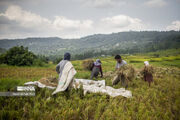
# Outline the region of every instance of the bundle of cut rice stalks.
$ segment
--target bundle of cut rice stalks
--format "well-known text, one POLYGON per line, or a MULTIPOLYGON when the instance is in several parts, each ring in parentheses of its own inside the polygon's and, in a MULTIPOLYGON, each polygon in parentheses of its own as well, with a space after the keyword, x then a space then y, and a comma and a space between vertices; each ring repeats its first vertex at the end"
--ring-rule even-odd
POLYGON ((91 59, 86 59, 88 60, 84 60, 82 63, 83 68, 86 70, 87 70, 91 71, 94 63, 95 62, 91 59))
POLYGON ((119 76, 124 76, 125 79, 129 81, 132 81, 135 77, 135 72, 136 74, 134 67, 130 65, 127 65, 120 67, 120 69, 115 73, 119 76))
POLYGON ((50 86, 57 87, 58 81, 59 80, 55 77, 47 77, 49 78, 43 77, 45 78, 42 78, 38 81, 41 83, 47 86, 50 86))
POLYGON ((153 66, 152 66, 148 65, 150 66, 145 66, 143 69, 142 73, 146 73, 153 74, 154 73, 154 69, 153 66))
POLYGON ((128 86, 128 82, 133 80, 135 77, 135 72, 136 74, 134 67, 133 67, 130 65, 126 65, 121 67, 120 68, 120 69, 116 71, 116 75, 115 73, 113 80, 112 78, 112 85, 115 85, 119 83, 120 82, 122 83, 120 84, 126 87, 128 86))
POLYGON ((112 71, 109 71, 105 72, 103 76, 106 78, 111 78, 116 75, 116 73, 112 71))

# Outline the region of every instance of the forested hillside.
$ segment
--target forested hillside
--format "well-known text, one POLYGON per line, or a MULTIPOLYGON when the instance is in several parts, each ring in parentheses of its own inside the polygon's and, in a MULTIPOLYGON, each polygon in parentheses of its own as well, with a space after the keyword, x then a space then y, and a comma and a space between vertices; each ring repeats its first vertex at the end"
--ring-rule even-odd
POLYGON ((130 31, 132 32, 123 32, 108 34, 98 34, 85 37, 78 39, 62 39, 57 37, 41 38, 35 38, 19 39, 7 40, 9 39, 0 40, 0 48, 7 49, 8 49, 14 46, 21 46, 28 47, 30 51, 34 52, 36 54, 40 54, 48 56, 51 55, 61 55, 65 52, 68 51, 74 54, 77 54, 82 55, 83 53, 87 53, 103 55, 110 55, 118 53, 138 53, 145 52, 154 51, 172 48, 180 48, 180 32, 175 31, 161 32, 153 31, 136 32, 130 31))

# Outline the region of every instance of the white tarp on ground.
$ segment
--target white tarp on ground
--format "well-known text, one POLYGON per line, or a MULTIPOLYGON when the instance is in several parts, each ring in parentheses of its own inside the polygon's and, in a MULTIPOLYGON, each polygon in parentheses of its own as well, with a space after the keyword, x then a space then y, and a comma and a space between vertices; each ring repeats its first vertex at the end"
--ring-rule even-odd
POLYGON ((73 88, 80 88, 80 84, 81 86, 82 84, 85 95, 87 92, 94 93, 104 93, 110 95, 112 97, 120 96, 120 95, 128 98, 132 97, 132 95, 131 91, 127 90, 124 89, 126 88, 114 89, 114 88, 109 86, 105 86, 105 80, 96 81, 84 79, 75 79, 73 83, 73 88))
MULTIPOLYGON (((132 95, 131 91, 127 90, 124 89, 126 88, 114 89, 114 88, 109 86, 105 86, 105 80, 93 81, 94 80, 80 79, 74 79, 72 86, 72 87, 76 89, 80 88, 81 84, 83 87, 84 93, 86 94, 87 92, 94 93, 102 93, 110 95, 111 97, 122 96, 129 98, 133 96, 132 95)), ((24 84, 27 85, 36 85, 41 88, 46 88, 44 87, 51 89, 55 89, 55 87, 47 86, 37 81, 33 81, 35 82, 28 82, 24 84)))
POLYGON ((24 83, 24 85, 34 85, 39 87, 40 88, 45 88, 52 89, 56 89, 56 87, 48 86, 39 82, 40 81, 36 81, 32 82, 33 81, 24 83))

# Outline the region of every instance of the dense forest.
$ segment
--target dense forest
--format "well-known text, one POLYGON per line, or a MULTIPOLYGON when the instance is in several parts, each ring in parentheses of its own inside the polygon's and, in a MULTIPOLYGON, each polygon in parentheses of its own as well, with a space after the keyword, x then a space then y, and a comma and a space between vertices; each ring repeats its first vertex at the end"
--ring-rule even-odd
POLYGON ((61 58, 64 53, 68 51, 72 53, 74 59, 81 59, 98 56, 102 56, 118 54, 129 54, 136 53, 153 52, 158 50, 162 50, 174 48, 180 48, 180 31, 164 31, 160 32, 154 31, 145 31, 139 32, 132 31, 128 32, 123 32, 108 34, 97 34, 85 37, 78 39, 62 39, 57 37, 43 38, 33 38, 19 39, 15 39, 11 40, 7 39, 0 40, 0 47, 2 51, 0 53, 2 53, 6 50, 14 46, 21 46, 28 47, 29 50, 36 54, 41 55, 48 57, 53 60, 61 58))

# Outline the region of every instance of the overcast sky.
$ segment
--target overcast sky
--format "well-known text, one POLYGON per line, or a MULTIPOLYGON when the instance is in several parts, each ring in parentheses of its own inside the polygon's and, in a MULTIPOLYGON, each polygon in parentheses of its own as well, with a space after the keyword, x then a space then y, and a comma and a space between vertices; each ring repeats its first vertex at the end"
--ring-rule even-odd
POLYGON ((134 30, 132 31, 155 30, 162 31, 173 30, 180 31, 180 0, 0 0, 0 39, 7 38, 15 38, 38 37, 50 37, 73 38, 77 38, 89 35, 101 33, 105 34, 109 33, 125 31, 134 30))

